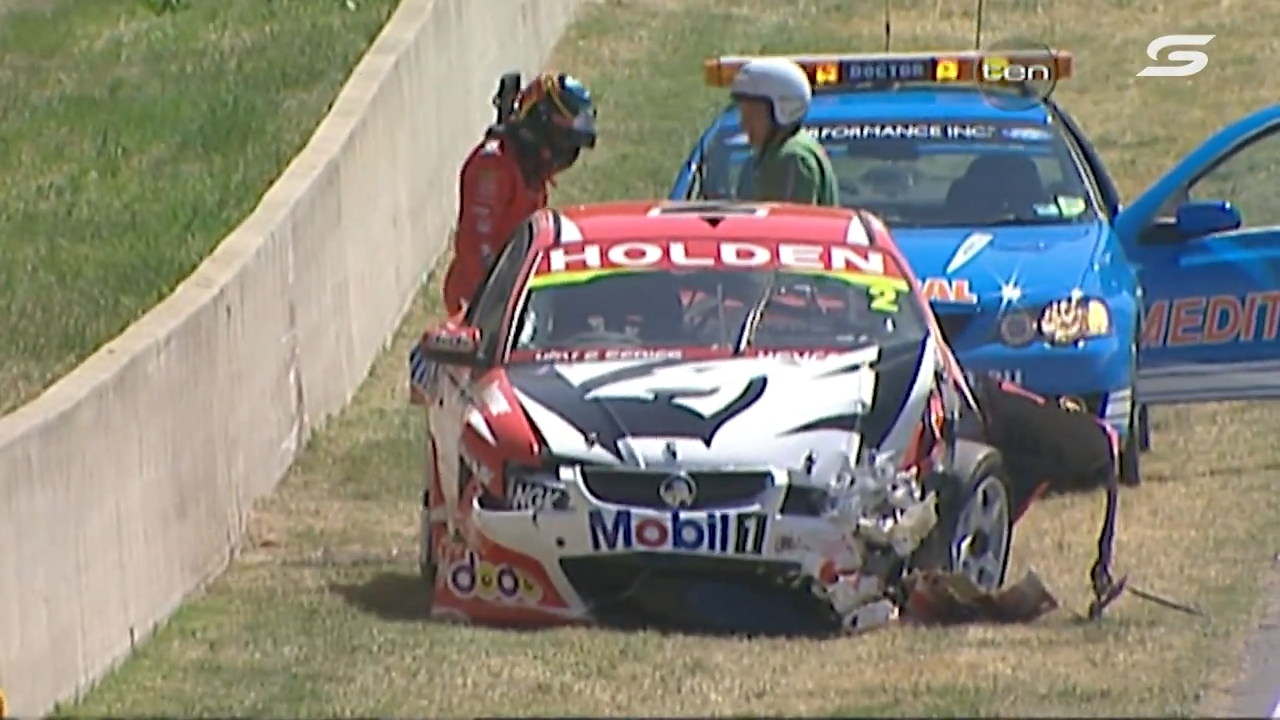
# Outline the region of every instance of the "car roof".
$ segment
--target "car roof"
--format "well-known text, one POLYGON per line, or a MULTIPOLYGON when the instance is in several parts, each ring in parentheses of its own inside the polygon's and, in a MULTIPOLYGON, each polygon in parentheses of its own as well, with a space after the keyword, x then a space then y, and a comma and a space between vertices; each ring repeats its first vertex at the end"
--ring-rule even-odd
POLYGON ((558 238, 548 233, 538 245, 548 245, 586 240, 593 243, 608 244, 629 241, 666 240, 675 237, 703 237, 729 240, 742 239, 775 239, 814 243, 845 244, 851 223, 860 222, 855 211, 850 209, 776 203, 681 201, 622 201, 563 207, 559 209, 561 227, 558 238))
MULTIPOLYGON (((900 86, 881 90, 854 90, 823 92, 815 95, 807 120, 812 123, 863 121, 882 121, 896 118, 919 121, 957 121, 1018 122, 1036 125, 1049 125, 1052 121, 1051 110, 1041 102, 1012 105, 999 105, 980 89, 971 87, 900 86)), ((734 125, 738 123, 736 110, 729 108, 721 115, 721 122, 734 125)))
POLYGON ((584 242, 605 245, 627 242, 662 242, 677 239, 721 241, 775 241, 826 245, 869 244, 891 259, 899 271, 911 277, 911 268, 882 220, 866 210, 783 203, 729 201, 683 201, 661 200, 604 202, 543 210, 534 222, 549 231, 535 232, 530 258, 549 248, 584 242))

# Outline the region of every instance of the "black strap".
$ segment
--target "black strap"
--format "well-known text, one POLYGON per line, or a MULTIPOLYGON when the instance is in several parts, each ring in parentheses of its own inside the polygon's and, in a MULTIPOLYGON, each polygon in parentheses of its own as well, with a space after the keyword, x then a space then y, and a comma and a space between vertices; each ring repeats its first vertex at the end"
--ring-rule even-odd
POLYGON ((1088 608, 1088 620, 1095 620, 1100 618, 1108 606, 1126 592, 1140 598, 1169 609, 1200 617, 1206 616, 1199 608, 1165 598, 1129 585, 1127 576, 1122 576, 1117 582, 1111 574, 1119 500, 1119 447, 1112 449, 1116 461, 1107 483, 1107 495, 1103 523, 1099 534, 1096 560, 1089 573, 1094 597, 1088 608))
POLYGON ((1116 461, 1106 483, 1106 498, 1103 521, 1098 537, 1096 559, 1090 571, 1090 579, 1094 597, 1088 609, 1088 616, 1090 620, 1100 618, 1106 608, 1123 593, 1127 583, 1127 577, 1123 577, 1117 582, 1111 574, 1119 501, 1119 467, 1118 448, 1113 452, 1116 461))

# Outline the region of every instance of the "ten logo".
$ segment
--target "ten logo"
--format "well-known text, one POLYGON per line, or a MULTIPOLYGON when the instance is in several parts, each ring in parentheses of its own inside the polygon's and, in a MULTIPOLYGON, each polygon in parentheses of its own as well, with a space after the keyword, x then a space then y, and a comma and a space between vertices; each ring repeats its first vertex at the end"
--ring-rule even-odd
POLYGON ((479 561, 474 551, 467 551, 465 558, 450 567, 447 578, 450 589, 457 595, 464 598, 474 596, 489 602, 536 604, 542 599, 543 591, 537 582, 517 569, 505 563, 493 564, 487 561, 479 561))

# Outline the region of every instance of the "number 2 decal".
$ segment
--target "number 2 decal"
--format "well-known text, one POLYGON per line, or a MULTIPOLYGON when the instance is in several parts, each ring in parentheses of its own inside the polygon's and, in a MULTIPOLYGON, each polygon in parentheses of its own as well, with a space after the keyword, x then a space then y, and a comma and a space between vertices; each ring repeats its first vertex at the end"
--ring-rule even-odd
POLYGON ((868 287, 868 291, 871 299, 870 306, 871 310, 876 312, 891 313, 896 313, 899 309, 897 299, 899 293, 898 289, 886 284, 873 284, 868 287))

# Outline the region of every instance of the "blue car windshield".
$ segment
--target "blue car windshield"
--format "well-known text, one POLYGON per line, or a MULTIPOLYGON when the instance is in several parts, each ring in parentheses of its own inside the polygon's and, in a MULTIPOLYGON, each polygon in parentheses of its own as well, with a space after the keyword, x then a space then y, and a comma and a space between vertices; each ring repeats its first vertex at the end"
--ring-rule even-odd
MULTIPOLYGON (((1091 197, 1065 142, 1051 125, 984 121, 919 122, 887 120, 879 122, 837 123, 808 126, 804 130, 820 140, 832 160, 838 178, 841 205, 870 209, 892 225, 902 227, 936 227, 1063 224, 1089 221, 1097 217, 1091 197)), ((701 190, 702 197, 719 199, 737 197, 742 173, 752 154, 745 137, 735 126, 716 133, 707 147, 701 190)))

